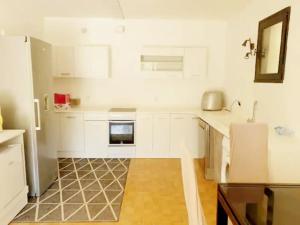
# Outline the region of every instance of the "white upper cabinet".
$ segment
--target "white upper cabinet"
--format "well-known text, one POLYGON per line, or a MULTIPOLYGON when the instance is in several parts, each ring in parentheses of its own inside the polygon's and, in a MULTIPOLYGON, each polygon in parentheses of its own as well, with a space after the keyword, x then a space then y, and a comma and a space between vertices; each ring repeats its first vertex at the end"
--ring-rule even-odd
POLYGON ((109 48, 105 46, 78 46, 80 47, 76 47, 76 53, 75 51, 76 61, 75 59, 76 64, 75 68, 77 77, 106 78, 109 76, 109 48))
POLYGON ((53 53, 54 61, 53 59, 54 65, 55 77, 67 77, 90 78, 109 78, 110 59, 109 46, 85 45, 87 46, 55 46, 53 53))
POLYGON ((142 75, 147 78, 198 78, 205 77, 207 73, 207 48, 203 47, 144 47, 141 54, 140 59, 140 64, 142 75))
POLYGON ((183 74, 184 62, 184 48, 179 48, 157 47, 145 47, 142 51, 140 58, 141 70, 142 73, 145 78, 182 78, 183 74))
POLYGON ((69 46, 57 46, 53 48, 53 52, 54 60, 53 59, 54 66, 55 70, 54 68, 55 73, 54 76, 61 77, 71 77, 75 75, 75 47, 69 46))
POLYGON ((201 78, 206 76, 207 74, 207 48, 193 47, 189 48, 185 48, 184 59, 184 77, 187 78, 201 78))

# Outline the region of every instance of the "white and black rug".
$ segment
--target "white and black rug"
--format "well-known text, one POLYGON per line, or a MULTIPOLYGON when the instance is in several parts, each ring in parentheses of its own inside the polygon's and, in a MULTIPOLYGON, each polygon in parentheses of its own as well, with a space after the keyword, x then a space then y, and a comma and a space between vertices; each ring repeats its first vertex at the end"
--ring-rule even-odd
POLYGON ((97 221, 118 221, 120 213, 130 160, 128 159, 90 159, 68 158, 62 158, 58 160, 59 173, 57 181, 40 197, 30 199, 26 207, 15 217, 14 222, 74 222, 97 221))

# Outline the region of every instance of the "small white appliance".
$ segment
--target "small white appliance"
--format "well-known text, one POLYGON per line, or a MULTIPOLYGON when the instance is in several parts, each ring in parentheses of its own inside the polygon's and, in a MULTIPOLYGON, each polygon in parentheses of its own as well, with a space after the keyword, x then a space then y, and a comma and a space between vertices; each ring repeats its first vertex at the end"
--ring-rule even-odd
POLYGON ((203 94, 202 99, 202 107, 201 105, 202 110, 207 111, 218 111, 222 110, 224 105, 223 94, 221 91, 207 91, 203 94))

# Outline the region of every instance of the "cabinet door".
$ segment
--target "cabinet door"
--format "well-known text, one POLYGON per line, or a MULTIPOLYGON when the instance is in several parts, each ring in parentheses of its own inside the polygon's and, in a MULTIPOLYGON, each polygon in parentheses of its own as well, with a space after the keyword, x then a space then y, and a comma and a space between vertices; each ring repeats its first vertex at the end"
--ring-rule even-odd
POLYGON ((85 150, 88 156, 102 157, 106 157, 107 155, 108 141, 108 125, 107 121, 85 121, 85 150))
POLYGON ((184 76, 187 78, 196 78, 205 77, 207 73, 207 48, 185 48, 184 63, 184 76))
POLYGON ((76 75, 75 74, 75 48, 71 46, 58 46, 54 47, 54 60, 53 60, 55 64, 54 66, 55 68, 55 72, 54 76, 67 77, 76 75))
POLYGON ((187 126, 188 132, 187 143, 188 147, 191 152, 191 155, 195 158, 204 158, 205 152, 205 142, 204 131, 199 125, 200 120, 198 117, 191 115, 188 117, 187 126))
POLYGON ((168 114, 155 114, 153 120, 153 150, 154 154, 159 155, 164 155, 169 154, 170 150, 170 115, 168 114))
POLYGON ((24 188, 25 184, 25 175, 23 170, 22 151, 22 144, 15 144, 17 145, 12 145, 0 148, 0 177, 1 181, 0 190, 0 209, 2 208, 15 198, 17 194, 21 192, 24 188))
POLYGON ((187 132, 190 133, 190 131, 187 131, 187 121, 188 123, 186 116, 181 114, 172 114, 171 117, 171 128, 170 149, 171 155, 175 157, 180 157, 182 153, 183 155, 184 150, 183 150, 187 135, 187 132))
POLYGON ((82 77, 106 78, 108 77, 109 69, 109 48, 105 46, 78 46, 80 47, 76 47, 76 70, 77 76, 82 77))
POLYGON ((136 134, 137 142, 137 149, 136 153, 137 157, 141 156, 145 157, 148 155, 150 157, 153 152, 153 121, 152 114, 139 114, 137 117, 137 124, 136 122, 137 130, 136 134))
POLYGON ((61 121, 60 125, 61 135, 61 147, 60 151, 71 152, 84 152, 84 131, 83 118, 82 114, 77 114, 69 113, 67 114, 61 115, 61 121))

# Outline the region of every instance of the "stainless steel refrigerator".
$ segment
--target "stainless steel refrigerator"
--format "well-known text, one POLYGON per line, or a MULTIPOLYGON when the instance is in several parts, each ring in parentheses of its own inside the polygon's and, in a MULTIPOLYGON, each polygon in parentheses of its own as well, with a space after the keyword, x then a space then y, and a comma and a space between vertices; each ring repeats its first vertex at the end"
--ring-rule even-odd
POLYGON ((4 36, 0 38, 0 104, 2 111, 4 122, 4 128, 9 129, 25 129, 26 131, 24 138, 25 144, 27 179, 30 191, 29 195, 34 196, 40 196, 53 182, 57 176, 56 147, 57 149, 57 127, 55 115, 51 109, 52 103, 52 58, 51 45, 40 40, 24 36, 16 36, 12 37, 4 36))

